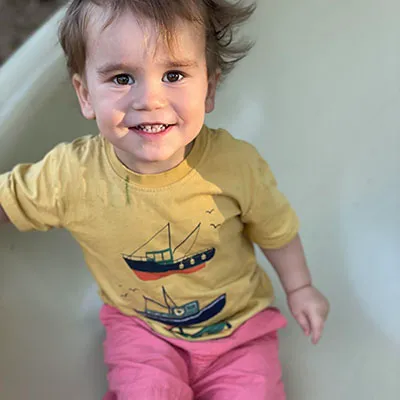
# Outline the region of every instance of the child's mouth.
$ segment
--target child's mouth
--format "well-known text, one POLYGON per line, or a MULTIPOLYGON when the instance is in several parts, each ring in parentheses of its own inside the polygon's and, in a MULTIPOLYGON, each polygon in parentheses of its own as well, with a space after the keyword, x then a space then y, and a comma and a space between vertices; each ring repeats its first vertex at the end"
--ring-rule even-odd
POLYGON ((141 133, 154 134, 158 134, 166 132, 172 125, 164 124, 151 124, 147 125, 138 125, 133 128, 141 133))

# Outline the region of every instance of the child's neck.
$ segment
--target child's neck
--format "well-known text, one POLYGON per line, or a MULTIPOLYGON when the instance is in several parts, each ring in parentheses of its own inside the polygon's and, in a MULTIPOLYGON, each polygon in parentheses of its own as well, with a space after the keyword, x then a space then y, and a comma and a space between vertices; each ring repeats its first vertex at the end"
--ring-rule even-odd
POLYGON ((144 175, 148 175, 159 174, 165 172, 174 168, 180 164, 183 160, 187 158, 191 151, 195 142, 193 141, 187 145, 182 155, 176 154, 175 153, 174 157, 164 161, 150 162, 141 162, 140 160, 136 160, 129 154, 115 147, 114 148, 115 153, 120 161, 125 167, 134 172, 138 174, 144 175))

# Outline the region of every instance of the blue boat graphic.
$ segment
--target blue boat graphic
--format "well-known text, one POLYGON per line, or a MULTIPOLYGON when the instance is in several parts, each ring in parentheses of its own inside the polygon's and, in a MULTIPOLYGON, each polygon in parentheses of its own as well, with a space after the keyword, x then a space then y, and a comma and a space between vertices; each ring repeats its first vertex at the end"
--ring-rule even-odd
POLYGON ((127 264, 138 277, 140 279, 145 281, 156 280, 174 274, 190 274, 198 271, 204 268, 207 262, 213 258, 215 254, 215 248, 210 248, 195 252, 191 252, 197 240, 201 224, 199 223, 195 228, 182 242, 172 249, 171 230, 170 224, 168 223, 142 246, 137 249, 130 255, 123 255, 123 258, 127 264), (163 234, 166 247, 156 250, 152 247, 152 243, 156 238, 160 239, 163 234))
POLYGON ((167 293, 164 287, 162 287, 165 305, 147 297, 144 297, 145 301, 145 311, 134 310, 137 312, 147 318, 173 327, 177 327, 181 328, 199 324, 209 320, 221 312, 226 304, 226 295, 224 294, 220 296, 201 309, 198 301, 189 302, 181 306, 178 306, 167 293), (157 311, 148 308, 148 302, 156 305, 165 310, 164 312, 157 311))

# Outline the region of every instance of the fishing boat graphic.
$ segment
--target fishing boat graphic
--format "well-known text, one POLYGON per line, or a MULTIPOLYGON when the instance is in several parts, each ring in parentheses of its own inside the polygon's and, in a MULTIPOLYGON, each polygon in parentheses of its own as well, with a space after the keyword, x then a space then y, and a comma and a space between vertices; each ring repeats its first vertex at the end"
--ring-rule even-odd
POLYGON ((192 336, 196 338, 200 337, 204 334, 218 333, 226 327, 230 328, 230 323, 217 323, 208 328, 202 328, 196 335, 188 335, 183 330, 184 327, 190 327, 207 321, 219 314, 224 308, 226 304, 226 295, 224 294, 218 297, 201 309, 197 300, 186 303, 179 307, 169 295, 164 287, 162 287, 164 304, 144 296, 145 302, 145 307, 144 311, 134 310, 139 314, 151 320, 162 323, 170 327, 171 332, 175 328, 179 328, 179 334, 186 337, 192 336), (165 311, 159 311, 149 308, 149 302, 165 311))
POLYGON ((196 252, 191 252, 197 240, 201 225, 200 222, 184 240, 173 249, 172 248, 171 230, 170 223, 168 223, 144 244, 137 249, 130 255, 123 255, 124 260, 137 276, 140 279, 144 281, 156 280, 170 275, 179 273, 188 274, 196 272, 205 267, 207 262, 213 258, 215 254, 215 248, 210 248, 196 252), (165 247, 154 251, 154 242, 159 243, 160 239, 165 247))
POLYGON ((176 331, 172 329, 171 331, 177 334, 186 338, 196 339, 201 338, 205 336, 215 335, 220 333, 226 329, 231 329, 232 325, 228 322, 223 321, 225 322, 221 322, 205 327, 198 331, 193 334, 189 334, 185 332, 181 329, 177 332, 176 331))

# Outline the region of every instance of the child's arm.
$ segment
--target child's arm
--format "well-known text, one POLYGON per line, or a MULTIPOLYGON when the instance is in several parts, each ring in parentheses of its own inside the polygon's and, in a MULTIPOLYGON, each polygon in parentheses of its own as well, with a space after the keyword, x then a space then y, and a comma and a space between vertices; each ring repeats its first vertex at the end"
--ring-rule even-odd
POLYGON ((1 206, 0 204, 0 225, 6 223, 10 222, 10 221, 4 210, 1 206))
POLYGON ((302 328, 307 336, 311 334, 314 345, 319 341, 329 310, 329 304, 327 300, 312 284, 311 276, 306 261, 300 237, 297 235, 290 243, 282 248, 273 250, 261 249, 276 271, 279 277, 286 294, 289 307, 294 317, 302 328))

